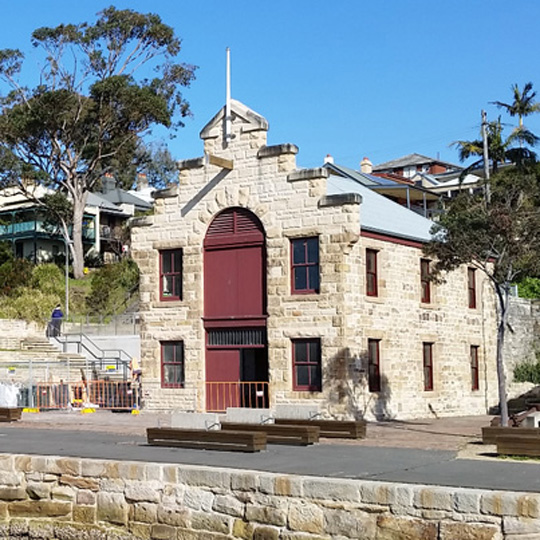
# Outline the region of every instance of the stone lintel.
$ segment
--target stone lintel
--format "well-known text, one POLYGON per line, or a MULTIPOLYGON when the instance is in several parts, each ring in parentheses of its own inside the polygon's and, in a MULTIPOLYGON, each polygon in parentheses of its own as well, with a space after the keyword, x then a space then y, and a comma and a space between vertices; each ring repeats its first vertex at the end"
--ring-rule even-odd
POLYGON ((179 170, 193 169, 200 168, 204 167, 205 162, 204 157, 195 158, 178 161, 177 165, 179 170))
POLYGON ((297 146, 288 142, 283 144, 268 146, 264 146, 259 149, 257 155, 258 159, 270 157, 274 157, 287 154, 297 154, 299 150, 297 146))
POLYGON ((328 195, 323 197, 319 200, 318 207, 324 207, 339 206, 349 204, 362 204, 362 196, 357 193, 345 193, 341 194, 328 195))
POLYGON ((326 178, 329 176, 329 172, 327 168, 317 167, 319 168, 304 169, 298 170, 291 173, 287 176, 287 181, 290 182, 326 178))
POLYGON ((162 189, 154 192, 152 195, 154 199, 159 199, 173 197, 178 195, 178 186, 175 185, 168 188, 162 189))

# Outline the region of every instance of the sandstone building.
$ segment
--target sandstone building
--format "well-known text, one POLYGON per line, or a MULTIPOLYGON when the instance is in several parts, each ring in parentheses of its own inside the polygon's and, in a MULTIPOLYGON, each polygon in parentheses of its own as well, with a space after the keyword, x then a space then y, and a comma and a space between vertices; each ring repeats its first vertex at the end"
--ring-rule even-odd
POLYGON ((267 145, 268 121, 235 99, 231 106, 230 135, 225 129, 225 107, 203 128, 204 157, 180 162, 179 186, 155 193, 155 214, 134 220, 132 235, 133 256, 141 269, 141 357, 147 408, 174 408, 186 410, 221 410, 228 406, 272 406, 278 403, 317 403, 326 415, 336 417, 407 418, 437 415, 481 414, 497 402, 495 359, 495 306, 488 284, 476 270, 465 267, 448 276, 447 283, 437 286, 427 280, 430 262, 422 256, 422 244, 429 240, 432 222, 349 178, 331 175, 326 168, 296 169, 297 148, 294 144, 267 145))

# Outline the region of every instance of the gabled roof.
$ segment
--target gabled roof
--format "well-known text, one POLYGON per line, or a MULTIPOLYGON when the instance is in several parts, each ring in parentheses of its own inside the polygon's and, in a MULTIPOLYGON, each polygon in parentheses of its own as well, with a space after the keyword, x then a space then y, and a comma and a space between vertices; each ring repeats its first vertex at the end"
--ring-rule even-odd
MULTIPOLYGON (((257 113, 239 101, 234 99, 230 99, 231 112, 231 116, 236 116, 241 118, 245 124, 242 128, 244 132, 249 131, 263 130, 267 131, 269 127, 268 121, 261 115, 257 113)), ((225 105, 218 112, 203 128, 199 134, 202 139, 217 137, 223 128, 223 120, 225 116, 225 105)))
POLYGON ((416 153, 413 153, 408 155, 373 166, 373 170, 378 171, 389 169, 403 168, 409 166, 420 165, 430 163, 438 163, 454 169, 461 170, 461 167, 454 164, 436 159, 416 153))
POLYGON ((150 203, 140 197, 136 196, 133 194, 119 188, 115 188, 105 193, 100 193, 99 196, 104 199, 114 204, 127 204, 134 205, 138 209, 144 210, 149 209, 153 206, 150 203))
POLYGON ((130 215, 125 212, 117 205, 104 198, 103 194, 97 193, 89 192, 87 198, 87 206, 91 206, 99 208, 101 210, 109 213, 127 216, 130 215))
POLYGON ((378 178, 375 179, 366 174, 344 166, 338 165, 334 163, 327 162, 322 167, 329 169, 330 174, 336 174, 340 176, 347 177, 351 178, 360 183, 367 186, 372 185, 379 185, 378 178))
POLYGON ((382 234, 424 243, 431 240, 430 230, 433 225, 432 221, 396 203, 366 186, 352 179, 336 175, 330 175, 327 180, 327 190, 329 195, 348 193, 357 193, 361 195, 362 201, 360 208, 360 229, 382 234))

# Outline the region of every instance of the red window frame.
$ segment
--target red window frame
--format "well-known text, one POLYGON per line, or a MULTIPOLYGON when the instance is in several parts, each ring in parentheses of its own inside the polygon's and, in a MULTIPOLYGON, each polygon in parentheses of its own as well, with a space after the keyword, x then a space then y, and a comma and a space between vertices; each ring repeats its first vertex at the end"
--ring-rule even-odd
POLYGON ((430 260, 426 259, 421 259, 420 262, 421 286, 421 302, 427 304, 431 303, 431 281, 429 280, 430 272, 430 260))
POLYGON ((319 237, 306 237, 302 238, 291 239, 291 288, 293 294, 302 294, 319 293, 320 289, 319 237), (305 283, 305 286, 298 286, 299 281, 305 283), (316 250, 311 249, 316 243, 316 250))
POLYGON ((161 349, 161 388, 183 388, 185 383, 184 341, 169 341, 160 343, 161 349), (167 358, 167 352, 171 352, 171 357, 167 358), (172 382, 170 375, 171 371, 173 373, 172 382))
POLYGON ((163 250, 159 252, 159 273, 160 301, 177 301, 182 300, 182 279, 183 253, 181 249, 175 249, 171 250, 163 250), (164 284, 170 280, 170 293, 166 293, 164 284), (168 261, 168 271, 163 270, 168 261))
POLYGON ((433 391, 433 343, 427 343, 423 342, 423 363, 424 385, 424 391, 433 391))
POLYGON ((473 392, 479 390, 479 346, 471 345, 470 348, 471 372, 471 388, 473 392))
POLYGON ((477 307, 476 288, 476 269, 468 267, 467 271, 468 289, 468 298, 469 308, 474 309, 477 307))
POLYGON ((293 369, 293 390, 298 391, 303 391, 320 392, 322 388, 321 359, 321 344, 320 339, 296 339, 292 341, 293 369), (307 383, 300 382, 301 377, 299 377, 300 370, 304 371, 307 376, 307 383))
POLYGON ((368 248, 366 251, 366 292, 367 296, 376 297, 378 296, 378 274, 377 257, 378 251, 373 249, 368 248))
POLYGON ((368 339, 368 386, 369 392, 381 392, 380 362, 380 340, 372 339, 368 339))

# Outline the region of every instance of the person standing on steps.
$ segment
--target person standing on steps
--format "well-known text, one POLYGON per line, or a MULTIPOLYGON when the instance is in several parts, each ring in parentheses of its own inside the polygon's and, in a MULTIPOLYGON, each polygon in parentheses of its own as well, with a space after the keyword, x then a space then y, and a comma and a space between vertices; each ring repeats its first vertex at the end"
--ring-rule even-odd
POLYGON ((52 337, 57 337, 61 335, 61 330, 62 322, 64 315, 61 308, 61 304, 57 304, 53 310, 51 316, 51 323, 50 321, 51 329, 51 333, 52 337))

